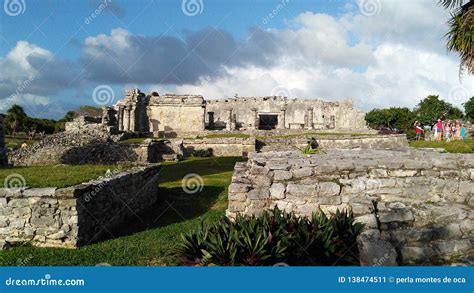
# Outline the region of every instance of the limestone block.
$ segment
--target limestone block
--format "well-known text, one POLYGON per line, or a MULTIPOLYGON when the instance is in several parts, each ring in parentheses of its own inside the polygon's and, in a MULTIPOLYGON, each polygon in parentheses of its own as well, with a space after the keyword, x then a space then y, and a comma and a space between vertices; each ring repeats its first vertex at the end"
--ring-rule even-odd
POLYGON ((245 193, 229 193, 228 198, 229 201, 237 201, 242 202, 246 200, 247 198, 247 194, 245 193))
POLYGON ((369 171, 369 176, 373 178, 384 178, 388 177, 388 173, 387 170, 383 169, 371 169, 373 170, 369 171))
POLYGON ((273 199, 284 199, 285 197, 285 193, 286 187, 284 184, 280 183, 273 183, 270 189, 270 197, 273 199))
POLYGON ((422 176, 429 177, 439 177, 440 175, 440 171, 430 170, 422 170, 421 173, 422 176))
POLYGON ((253 189, 248 192, 247 197, 250 200, 257 200, 268 199, 270 195, 270 193, 269 188, 263 187, 258 187, 253 189))
POLYGON ((274 171, 274 175, 273 177, 274 181, 286 181, 292 178, 292 173, 290 171, 282 170, 276 170, 274 171))
POLYGON ((364 230, 378 229, 377 218, 376 220, 375 214, 367 214, 365 215, 359 216, 354 219, 356 223, 360 223, 364 224, 364 230))
POLYGON ((400 248, 400 253, 402 258, 404 262, 428 262, 435 257, 436 254, 434 250, 429 246, 424 245, 426 246, 404 246, 400 248))
POLYGON ((266 166, 252 165, 249 172, 251 173, 249 174, 260 175, 264 175, 268 174, 269 170, 270 169, 266 166))
POLYGON ((410 222, 414 220, 414 217, 412 211, 408 208, 391 208, 379 213, 378 216, 380 223, 402 222, 410 222))
POLYGON ((449 259, 458 257, 462 255, 466 252, 472 249, 473 245, 469 239, 457 239, 459 240, 438 241, 433 243, 433 247, 439 256, 445 259, 449 259))
POLYGON ((289 182, 286 189, 286 194, 292 196, 317 196, 318 194, 318 186, 316 185, 311 185, 297 184, 289 182))
POLYGON ((304 168, 294 169, 292 170, 293 176, 296 179, 307 177, 311 176, 312 172, 312 169, 309 167, 302 167, 304 168))
POLYGON ((270 186, 272 182, 271 178, 268 177, 263 175, 259 175, 250 177, 249 178, 254 186, 270 186))
POLYGON ((341 188, 337 183, 333 182, 323 182, 319 183, 319 189, 318 196, 329 197, 339 195, 340 193, 341 188))
POLYGON ((342 193, 345 194, 358 194, 364 192, 366 188, 366 180, 362 179, 356 179, 348 180, 343 179, 339 180, 342 185, 343 183, 342 193))
POLYGON ((361 266, 397 266, 397 253, 395 249, 392 244, 379 238, 371 237, 366 234, 359 236, 357 240, 360 262, 361 266))
POLYGON ((233 184, 230 184, 228 189, 229 193, 244 193, 248 192, 251 188, 251 185, 249 184, 235 183, 231 183, 233 184))
POLYGON ((394 177, 410 177, 414 176, 419 172, 416 170, 390 170, 389 172, 389 176, 394 177))
POLYGON ((435 232, 433 229, 425 228, 407 228, 394 230, 389 231, 390 238, 392 242, 397 244, 409 242, 428 242, 435 238, 435 232))

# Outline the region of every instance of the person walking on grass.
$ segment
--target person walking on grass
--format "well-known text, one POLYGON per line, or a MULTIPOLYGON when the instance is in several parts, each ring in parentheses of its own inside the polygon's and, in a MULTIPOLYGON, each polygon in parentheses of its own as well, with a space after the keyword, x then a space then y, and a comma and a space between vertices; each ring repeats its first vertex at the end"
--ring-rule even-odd
POLYGON ((436 139, 437 141, 441 141, 442 140, 443 130, 443 123, 441 119, 439 118, 437 121, 436 126, 435 124, 436 132, 436 139))
POLYGON ((424 129, 422 128, 420 123, 417 121, 416 120, 415 125, 416 139, 417 141, 422 140, 422 134, 424 133, 424 129))

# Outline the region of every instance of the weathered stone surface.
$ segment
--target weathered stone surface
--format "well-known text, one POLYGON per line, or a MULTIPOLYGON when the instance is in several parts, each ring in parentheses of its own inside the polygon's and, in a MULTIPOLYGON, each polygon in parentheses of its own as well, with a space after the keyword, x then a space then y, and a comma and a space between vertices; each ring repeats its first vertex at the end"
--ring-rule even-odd
POLYGON ((406 208, 394 208, 381 212, 378 214, 380 223, 401 222, 409 222, 414 220, 414 218, 412 213, 410 209, 406 208))
POLYGON ((287 186, 286 191, 287 195, 298 196, 316 196, 318 193, 318 186, 316 185, 305 185, 301 184, 289 183, 287 186))
POLYGON ((270 189, 270 195, 272 199, 284 199, 285 197, 285 191, 286 187, 284 184, 280 183, 273 183, 270 189))
POLYGON ((292 173, 290 171, 282 170, 275 170, 273 180, 276 181, 286 181, 292 178, 292 173))
MULTIPOLYGON (((92 181, 78 185, 61 189, 49 188, 28 189, 21 193, 16 193, 0 196, 0 242, 6 242, 10 244, 18 244, 26 242, 39 246, 56 247, 74 247, 84 245, 99 240, 106 231, 124 224, 127 220, 153 205, 158 200, 158 174, 161 166, 150 166, 134 169, 116 174, 110 177, 92 181)), ((237 198, 232 198, 232 205, 235 205, 237 198)), ((245 210, 246 206, 243 202, 241 212, 245 210)), ((241 193, 242 197, 247 194, 241 193)))
MULTIPOLYGON (((299 216, 309 216, 313 210, 321 209, 327 215, 343 209, 352 209, 357 221, 367 224, 362 234, 371 244, 359 244, 359 249, 369 248, 361 260, 364 264, 386 265, 384 263, 396 264, 397 252, 391 253, 390 244, 397 247, 401 264, 418 264, 459 261, 459 254, 466 258, 474 257, 474 249, 467 249, 474 233, 474 202, 472 173, 473 169, 470 163, 472 155, 454 155, 428 150, 405 149, 393 150, 373 150, 328 150, 323 154, 309 156, 303 155, 299 152, 276 152, 251 154, 247 163, 235 171, 239 173, 239 184, 244 178, 252 182, 252 187, 262 187, 254 183, 254 175, 249 172, 252 166, 277 166, 275 170, 270 170, 266 176, 272 184, 267 186, 270 195, 267 199, 258 198, 239 202, 247 207, 242 213, 260 214, 262 210, 277 206, 281 209, 294 212, 299 216), (443 163, 447 160, 455 163, 443 163)), ((229 208, 234 200, 233 195, 229 193, 229 208)))
POLYGON ((359 251, 360 264, 363 266, 397 266, 397 254, 395 249, 392 244, 386 241, 376 238, 371 237, 366 234, 364 235, 360 235, 357 240, 359 251))
POLYGON ((365 214, 367 215, 360 216, 355 218, 355 222, 361 223, 364 224, 364 230, 367 230, 378 229, 377 219, 376 218, 374 214, 365 214))
POLYGON ((308 167, 303 167, 305 168, 296 169, 292 170, 293 176, 296 179, 302 178, 306 177, 311 176, 312 172, 312 169, 308 167))
POLYGON ((336 183, 332 182, 321 182, 319 185, 319 190, 318 195, 320 196, 327 197, 339 195, 341 187, 336 183))
POLYGON ((258 187, 249 191, 247 195, 247 198, 251 200, 255 200, 268 199, 270 195, 270 192, 268 188, 264 187, 258 187))
POLYGON ((414 246, 403 246, 400 250, 403 261, 408 262, 424 262, 428 263, 434 258, 436 254, 435 252, 431 247, 427 246, 420 246, 422 247, 414 246))

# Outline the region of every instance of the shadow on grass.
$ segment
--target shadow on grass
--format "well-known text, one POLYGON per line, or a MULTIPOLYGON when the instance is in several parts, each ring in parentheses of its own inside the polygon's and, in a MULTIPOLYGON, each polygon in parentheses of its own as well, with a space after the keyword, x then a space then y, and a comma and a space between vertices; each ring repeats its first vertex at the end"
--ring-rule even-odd
POLYGON ((239 157, 211 157, 207 158, 190 158, 186 160, 177 163, 167 164, 163 164, 162 170, 161 170, 159 182, 162 183, 175 181, 182 180, 184 176, 191 173, 195 173, 202 177, 203 176, 211 175, 219 173, 233 171, 236 162, 245 161, 246 159, 239 157))
MULTIPOLYGON (((195 218, 201 216, 211 209, 217 203, 220 194, 224 191, 224 187, 220 186, 204 186, 201 191, 194 194, 187 194, 181 187, 169 188, 160 188, 160 193, 164 195, 156 204, 145 211, 131 218, 128 225, 116 229, 112 229, 112 233, 117 237, 129 235, 140 232, 145 230, 157 228, 195 218)), ((106 240, 111 238, 105 238, 98 241, 106 240)))

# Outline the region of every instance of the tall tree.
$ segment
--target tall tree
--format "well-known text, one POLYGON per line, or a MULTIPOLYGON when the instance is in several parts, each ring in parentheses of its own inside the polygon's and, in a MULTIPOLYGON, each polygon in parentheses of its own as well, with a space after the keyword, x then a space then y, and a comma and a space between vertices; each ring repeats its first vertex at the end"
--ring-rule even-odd
POLYGON ((24 131, 25 130, 28 117, 27 115, 21 106, 17 105, 13 105, 6 113, 5 120, 5 124, 7 128, 8 131, 14 134, 15 134, 20 131, 24 131))
POLYGON ((436 122, 438 118, 445 119, 457 119, 462 117, 462 111, 450 104, 442 100, 436 95, 431 95, 426 98, 420 101, 414 110, 418 121, 425 125, 432 125, 436 122))
POLYGON ((371 128, 378 129, 388 129, 392 131, 405 132, 412 128, 413 124, 415 120, 415 115, 410 109, 406 108, 402 108, 392 107, 393 108, 378 109, 374 109, 369 112, 365 115, 365 119, 371 128))
POLYGON ((448 50, 459 53, 461 60, 461 69, 466 69, 469 73, 474 74, 474 48, 473 44, 474 40, 474 1, 472 0, 467 1, 463 0, 439 0, 440 4, 451 11, 451 18, 448 22, 449 28, 447 35, 448 40, 447 45, 448 50))
POLYGON ((474 123, 474 97, 471 97, 470 100, 465 103, 464 104, 465 114, 466 118, 470 120, 470 121, 474 123))

